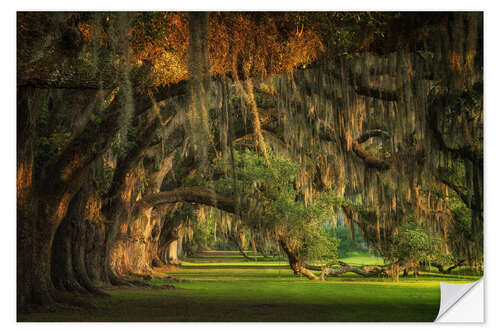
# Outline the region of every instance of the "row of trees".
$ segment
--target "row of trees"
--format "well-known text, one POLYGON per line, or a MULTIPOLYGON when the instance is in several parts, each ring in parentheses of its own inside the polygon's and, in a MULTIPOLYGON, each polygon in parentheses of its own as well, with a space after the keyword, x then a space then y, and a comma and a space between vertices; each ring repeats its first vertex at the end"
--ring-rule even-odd
POLYGON ((427 221, 422 227, 443 238, 443 251, 465 258, 472 264, 482 265, 482 15, 477 13, 437 13, 433 15, 382 13, 19 13, 17 35, 17 257, 18 303, 20 307, 82 301, 73 295, 104 295, 101 286, 131 283, 122 277, 128 274, 148 274, 154 265, 166 264, 172 256, 180 231, 188 233, 194 220, 202 220, 203 205, 220 209, 225 232, 241 244, 241 234, 248 234, 253 244, 265 250, 272 243, 287 255, 293 271, 313 279, 319 278, 308 267, 308 260, 333 257, 336 246, 325 233, 321 223, 340 210, 348 223, 358 225, 368 243, 381 255, 388 254, 389 243, 410 214, 427 221))

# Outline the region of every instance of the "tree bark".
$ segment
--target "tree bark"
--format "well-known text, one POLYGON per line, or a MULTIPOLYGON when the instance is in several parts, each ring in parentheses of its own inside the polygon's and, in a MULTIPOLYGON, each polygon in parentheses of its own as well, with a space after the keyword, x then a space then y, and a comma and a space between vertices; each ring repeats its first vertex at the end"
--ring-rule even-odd
POLYGON ((97 295, 107 295, 103 291, 98 288, 89 278, 85 264, 85 254, 86 234, 83 224, 88 222, 85 216, 85 207, 89 198, 89 180, 73 198, 68 208, 68 213, 56 232, 53 248, 53 259, 51 263, 52 269, 52 279, 56 288, 70 292, 75 291, 82 293, 97 295))
POLYGON ((242 247, 239 240, 238 240, 237 236, 234 235, 234 233, 231 233, 229 236, 229 237, 234 243, 237 247, 240 253, 243 257, 248 260, 252 260, 245 252, 242 247))
MULTIPOLYGON (((138 203, 138 206, 145 207, 156 206, 168 203, 182 202, 202 204, 218 208, 230 213, 235 213, 235 205, 233 201, 220 195, 210 188, 202 186, 194 186, 190 187, 182 187, 171 191, 154 194, 146 196, 138 203)), ((290 266, 295 274, 301 274, 312 280, 316 280, 320 278, 311 272, 305 268, 304 264, 299 260, 297 256, 291 249, 282 235, 278 240, 281 247, 287 255, 289 260, 290 266)))
POLYGON ((37 215, 37 206, 34 197, 34 186, 33 182, 34 162, 34 145, 36 129, 36 118, 37 114, 35 110, 31 105, 36 96, 34 89, 25 88, 17 90, 17 205, 17 226, 16 230, 17 238, 17 301, 18 309, 33 301, 33 278, 31 270, 35 263, 33 253, 35 226, 33 216, 37 215))
POLYGON ((306 268, 304 264, 289 246, 284 236, 279 236, 278 239, 280 246, 286 254, 288 258, 289 264, 295 275, 299 275, 300 274, 305 276, 311 280, 316 280, 321 279, 306 268))
POLYGON ((54 243, 52 249, 52 254, 53 258, 51 263, 52 281, 57 289, 70 292, 75 291, 81 293, 85 293, 86 291, 79 283, 76 278, 73 267, 73 251, 72 244, 73 222, 72 210, 76 209, 71 207, 74 201, 80 201, 78 193, 68 208, 69 214, 63 221, 56 232, 54 243))
MULTIPOLYGON (((38 108, 44 103, 44 93, 27 87, 18 88, 18 105, 17 109, 19 121, 18 142, 18 213, 18 239, 20 240, 18 250, 18 263, 20 267, 18 288, 18 299, 20 306, 30 303, 44 305, 49 305, 53 303, 56 292, 51 279, 51 266, 53 241, 57 230, 66 215, 69 204, 74 195, 78 192, 87 173, 89 164, 106 150, 118 128, 118 122, 117 112, 110 112, 101 125, 97 127, 92 124, 88 124, 86 130, 80 136, 70 143, 60 156, 57 162, 46 167, 50 170, 42 179, 39 173, 35 184, 34 152, 34 144, 36 129, 36 116, 38 108), (89 133, 95 133, 92 137, 85 136, 89 133)), ((69 255, 66 239, 66 245, 62 244, 61 250, 66 251, 64 256, 69 255)), ((72 288, 77 286, 72 282, 72 288)), ((64 264, 68 267, 69 261, 64 264)))
POLYGON ((344 264, 341 268, 331 268, 325 267, 321 274, 322 278, 329 276, 339 276, 343 274, 351 272, 355 273, 364 277, 376 277, 387 276, 388 266, 352 266, 344 264))
POLYGON ((145 207, 161 205, 167 203, 172 203, 181 202, 202 204, 215 207, 231 213, 235 213, 235 207, 233 201, 220 195, 213 189, 203 186, 193 186, 191 187, 181 187, 170 191, 157 193, 148 195, 138 202, 137 205, 145 207))
POLYGON ((447 274, 451 273, 451 271, 463 265, 465 261, 466 260, 460 260, 446 269, 445 270, 442 264, 435 263, 431 263, 431 266, 438 268, 438 270, 440 273, 447 274))
POLYGON ((170 259, 170 250, 171 244, 179 239, 179 235, 178 230, 183 221, 177 220, 172 221, 165 221, 161 230, 158 247, 158 256, 165 265, 170 263, 169 257, 170 259))
POLYGON ((179 260, 177 251, 178 243, 177 239, 175 239, 169 244, 168 249, 168 263, 172 265, 176 265, 179 264, 179 260))
MULTIPOLYGON (((147 259, 150 254, 145 253, 148 244, 142 244, 149 241, 150 234, 154 228, 155 223, 160 223, 163 219, 152 221, 147 217, 147 225, 153 222, 147 233, 138 236, 140 242, 133 244, 129 242, 117 244, 117 238, 120 233, 124 233, 133 226, 135 229, 134 233, 145 226, 137 225, 137 219, 143 217, 147 209, 151 212, 150 206, 132 212, 133 204, 138 194, 133 191, 136 186, 136 177, 134 171, 143 159, 146 152, 154 142, 156 131, 161 125, 152 107, 143 112, 136 112, 137 121, 141 123, 134 147, 122 158, 118 160, 111 186, 106 195, 108 202, 107 206, 103 208, 103 213, 111 223, 106 229, 106 238, 104 250, 105 268, 104 274, 111 283, 119 285, 125 283, 114 271, 119 260, 123 264, 122 272, 137 273, 144 273, 151 268, 153 258, 147 259), (142 259, 141 268, 130 266, 129 251, 137 251, 142 259), (111 256, 118 256, 112 260, 111 256)), ((146 189, 146 193, 157 192, 165 175, 172 167, 172 160, 178 146, 183 142, 177 140, 169 154, 162 162, 160 170, 154 172, 154 165, 150 165, 146 169, 148 179, 150 184, 146 189)), ((144 109, 152 101, 144 100, 138 110, 144 109)))

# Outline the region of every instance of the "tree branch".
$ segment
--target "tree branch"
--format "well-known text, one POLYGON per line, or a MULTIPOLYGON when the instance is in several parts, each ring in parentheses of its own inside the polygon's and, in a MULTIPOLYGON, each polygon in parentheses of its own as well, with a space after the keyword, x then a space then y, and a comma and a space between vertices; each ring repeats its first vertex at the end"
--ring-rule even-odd
POLYGON ((364 96, 391 102, 398 102, 400 98, 398 94, 394 92, 388 91, 378 88, 374 88, 366 86, 362 86, 358 84, 355 83, 353 86, 355 92, 359 95, 360 95, 364 96))
POLYGON ((360 144, 365 142, 369 139, 373 137, 381 137, 389 138, 389 133, 381 129, 373 129, 367 131, 358 137, 356 140, 360 144))
POLYGON ((338 276, 346 273, 351 272, 355 273, 364 277, 379 277, 387 274, 388 266, 352 266, 345 264, 339 268, 331 268, 325 267, 321 274, 322 279, 327 276, 338 276))
POLYGON ((385 90, 381 88, 377 88, 364 85, 360 82, 362 82, 360 75, 351 72, 349 78, 345 78, 345 77, 337 73, 333 73, 334 78, 341 79, 339 80, 347 81, 356 94, 363 96, 378 99, 390 102, 397 102, 401 99, 397 92, 385 90))
MULTIPOLYGON (((389 137, 389 134, 385 131, 381 129, 372 129, 360 135, 357 139, 353 139, 352 144, 352 149, 355 154, 363 160, 368 168, 373 168, 382 171, 386 171, 390 169, 391 165, 389 161, 383 160, 378 159, 361 147, 361 143, 366 142, 369 138, 382 136, 385 137, 389 137)), ((321 123, 321 129, 320 138, 326 141, 337 142, 334 131, 327 124, 321 123)))
POLYGON ((476 164, 482 169, 483 167, 483 161, 482 156, 475 151, 470 147, 465 146, 458 148, 451 147, 446 144, 444 137, 441 132, 438 125, 438 117, 440 110, 438 110, 448 103, 448 96, 441 96, 439 97, 435 98, 429 108, 428 116, 427 121, 428 125, 439 148, 444 151, 452 154, 453 156, 464 159, 467 159, 476 164))
POLYGON ((51 175, 46 179, 51 184, 46 184, 47 188, 51 188, 55 191, 59 191, 60 187, 65 185, 71 181, 79 174, 88 167, 88 165, 104 152, 111 145, 111 140, 118 131, 119 127, 120 112, 123 97, 117 96, 106 112, 106 116, 99 125, 92 123, 87 124, 85 130, 67 146, 55 164, 51 166, 51 175))
POLYGON ((461 266, 465 263, 465 260, 460 260, 445 270, 442 264, 436 263, 431 263, 431 266, 438 268, 439 272, 444 274, 448 274, 452 272, 451 271, 461 266))
POLYGON ((364 162, 366 166, 366 167, 376 169, 380 171, 386 171, 390 169, 391 168, 391 164, 387 161, 378 159, 363 149, 357 140, 353 140, 352 145, 352 149, 357 156, 361 158, 364 162))
POLYGON ((481 207, 477 206, 474 202, 470 202, 465 192, 461 190, 460 186, 443 177, 444 176, 438 176, 438 180, 453 190, 460 198, 463 203, 470 209, 478 211, 482 211, 481 207))
POLYGON ((382 171, 386 171, 391 168, 391 164, 386 160, 382 160, 378 159, 368 152, 361 147, 361 143, 365 142, 369 139, 373 137, 381 137, 379 136, 389 137, 388 133, 380 129, 373 129, 364 133, 352 142, 352 149, 356 154, 359 157, 363 160, 368 168, 373 168, 382 171))
POLYGON ((231 199, 222 196, 212 189, 204 186, 193 186, 191 187, 182 187, 169 191, 147 195, 137 203, 138 206, 147 207, 153 207, 170 203, 183 202, 197 204, 201 204, 214 207, 233 214, 236 212, 235 206, 235 202, 231 199))

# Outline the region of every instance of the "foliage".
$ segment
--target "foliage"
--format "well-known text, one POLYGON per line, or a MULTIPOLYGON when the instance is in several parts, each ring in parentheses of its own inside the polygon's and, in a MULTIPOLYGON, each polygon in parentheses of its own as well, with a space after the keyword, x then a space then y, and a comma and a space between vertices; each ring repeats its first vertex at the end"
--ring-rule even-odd
MULTIPOLYGON (((312 202, 306 203, 304 199, 304 194, 298 189, 297 182, 300 169, 298 164, 292 160, 281 157, 269 150, 269 166, 262 155, 250 150, 235 151, 234 155, 235 163, 235 178, 230 173, 216 181, 216 190, 226 196, 240 199, 243 224, 250 229, 259 232, 266 231, 287 236, 291 245, 302 258, 313 259, 331 258, 336 256, 338 241, 324 230, 323 222, 332 212, 333 207, 340 205, 345 201, 339 198, 332 192, 327 192, 315 195, 312 202)), ((219 161, 218 168, 220 173, 231 168, 223 166, 223 161, 219 161)))
POLYGON ((205 224, 199 223, 191 227, 192 229, 192 238, 186 238, 183 244, 184 250, 187 255, 192 255, 197 253, 203 250, 212 249, 214 244, 212 235, 209 229, 205 228, 205 224))
POLYGON ((176 83, 188 77, 186 53, 189 42, 188 22, 186 13, 172 12, 143 12, 136 15, 133 25, 131 42, 133 53, 133 60, 138 67, 150 67, 152 86, 176 83))
POLYGON ((63 132, 61 133, 53 133, 48 136, 43 136, 38 138, 36 142, 35 153, 35 158, 38 168, 42 168, 42 167, 53 163, 57 160, 66 144, 68 143, 71 136, 71 132, 63 132))
POLYGON ((338 258, 338 253, 339 240, 331 235, 323 228, 318 232, 306 233, 302 239, 301 250, 301 257, 307 260, 311 260, 326 261, 338 258))
POLYGON ((202 218, 199 211, 205 209, 183 204, 176 209, 172 219, 183 221, 182 226, 182 231, 184 235, 183 241, 184 239, 183 247, 186 254, 192 255, 200 251, 212 248, 216 245, 213 237, 213 233, 215 221, 211 216, 206 216, 204 213, 202 218))
POLYGON ((351 252, 362 251, 366 250, 366 243, 358 227, 354 225, 354 239, 352 231, 348 226, 344 225, 337 225, 333 230, 329 229, 333 237, 337 238, 339 240, 338 251, 338 256, 341 258, 347 256, 347 254, 351 252))
POLYGON ((455 237, 459 237, 463 239, 472 239, 472 228, 471 211, 467 208, 463 202, 456 200, 458 201, 454 201, 451 208, 454 219, 453 228, 453 232, 455 237))
POLYGON ((374 39, 384 37, 389 22, 399 17, 399 13, 375 12, 313 12, 311 13, 297 13, 297 20, 303 24, 316 26, 318 30, 322 32, 322 37, 328 49, 328 53, 341 54, 347 55, 367 47, 369 42, 372 42, 374 39))
POLYGON ((296 13, 215 13, 210 16, 210 21, 208 29, 209 37, 208 45, 211 59, 212 71, 217 74, 230 73, 234 67, 244 67, 249 76, 262 77, 274 73, 291 71, 300 65, 305 64, 317 58, 324 49, 315 25, 302 25, 298 22, 296 13))
POLYGON ((435 252, 435 247, 437 240, 430 237, 426 231, 422 228, 420 222, 411 216, 406 222, 397 232, 390 241, 392 245, 388 254, 388 258, 391 262, 408 263, 416 263, 424 261, 429 261, 435 252))
MULTIPOLYGON (((211 66, 210 70, 212 74, 223 75, 231 72, 235 67, 248 66, 248 75, 261 77, 273 73, 289 71, 298 66, 316 59, 323 49, 316 25, 301 25, 297 20, 297 15, 293 13, 235 13, 213 12, 208 15, 207 42, 211 66)), ((180 12, 144 12, 135 14, 131 31, 132 61, 137 68, 146 68, 149 72, 152 86, 172 84, 187 79, 192 73, 188 72, 187 51, 190 43, 189 28, 189 14, 180 12)))

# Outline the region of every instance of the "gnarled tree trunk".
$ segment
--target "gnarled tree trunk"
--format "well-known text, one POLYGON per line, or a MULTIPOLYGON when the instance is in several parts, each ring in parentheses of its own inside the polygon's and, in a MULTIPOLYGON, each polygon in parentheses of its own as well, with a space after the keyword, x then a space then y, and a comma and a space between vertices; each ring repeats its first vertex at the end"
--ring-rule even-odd
POLYGON ((288 258, 289 264, 291 268, 294 272, 294 274, 298 275, 300 274, 305 276, 311 280, 317 280, 320 278, 305 267, 304 263, 300 260, 298 256, 288 244, 284 236, 280 235, 278 239, 280 246, 286 254, 288 258))

